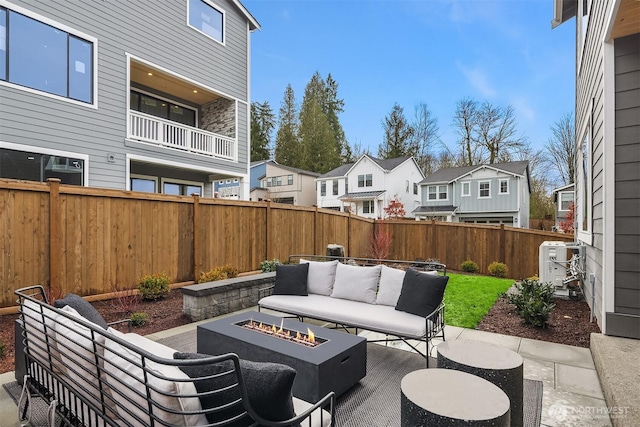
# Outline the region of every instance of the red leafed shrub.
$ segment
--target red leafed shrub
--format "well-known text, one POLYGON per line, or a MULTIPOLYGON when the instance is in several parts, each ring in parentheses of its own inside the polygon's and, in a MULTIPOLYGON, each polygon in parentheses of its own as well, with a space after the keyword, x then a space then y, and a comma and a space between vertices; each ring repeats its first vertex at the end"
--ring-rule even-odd
POLYGON ((390 200, 388 206, 384 208, 384 211, 387 219, 401 219, 405 217, 406 213, 404 206, 398 199, 397 201, 397 195, 392 199, 390 200))
POLYGON ((384 221, 381 220, 376 224, 374 233, 370 240, 370 254, 371 258, 376 259, 388 259, 389 251, 392 241, 391 231, 388 228, 384 221))
POLYGON ((568 211, 565 217, 559 224, 559 228, 565 233, 572 234, 574 233, 575 211, 575 205, 572 201, 568 208, 568 211))

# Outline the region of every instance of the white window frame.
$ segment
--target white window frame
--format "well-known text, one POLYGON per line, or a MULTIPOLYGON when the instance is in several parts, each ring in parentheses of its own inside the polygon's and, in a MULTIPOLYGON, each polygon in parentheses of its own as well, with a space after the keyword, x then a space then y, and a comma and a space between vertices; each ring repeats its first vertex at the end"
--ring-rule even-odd
POLYGON ((320 181, 320 190, 319 192, 321 197, 326 197, 326 181, 324 180, 322 181, 320 181))
MULTIPOLYGON (((144 180, 153 181, 155 186, 155 192, 150 194, 157 194, 159 189, 158 182, 158 177, 156 176, 152 176, 140 174, 130 174, 129 179, 129 188, 131 188, 131 181, 134 179, 139 179, 144 180)), ((135 190, 130 190, 133 191, 135 190)))
POLYGON ((438 196, 438 192, 437 185, 429 185, 431 186, 427 186, 427 200, 430 201, 436 201, 438 196), (434 190, 433 195, 434 196, 432 199, 431 195, 432 193, 431 192, 432 188, 434 190))
POLYGON ((586 47, 586 38, 588 27, 590 14, 592 6, 592 0, 578 0, 576 14, 578 30, 577 38, 578 36, 577 63, 577 67, 580 75, 582 72, 582 63, 584 62, 584 58, 586 47))
POLYGON ((478 181, 478 199, 490 199, 491 197, 491 181, 489 180, 481 180, 483 181, 478 181), (482 196, 482 187, 481 189, 482 184, 488 184, 488 193, 490 193, 486 196, 482 196))
POLYGON ((449 191, 448 185, 444 184, 446 185, 438 185, 437 188, 437 200, 441 201, 445 201, 449 200, 448 193, 448 189, 449 191), (440 196, 442 187, 446 188, 445 189, 444 194, 445 192, 445 198, 441 198, 440 196))
POLYGON ((593 201, 593 193, 592 189, 593 181, 593 142, 592 123, 593 99, 590 103, 589 115, 581 131, 578 148, 576 194, 575 198, 577 207, 575 214, 575 218, 577 222, 577 238, 588 245, 592 245, 593 201), (584 146, 587 143, 588 159, 587 177, 584 176, 584 146), (586 220, 584 219, 586 206, 586 220), (586 228, 582 226, 586 222, 586 228))
MULTIPOLYGON (((162 194, 167 194, 164 191, 164 183, 172 183, 184 185, 197 186, 201 188, 201 197, 204 197, 204 185, 202 182, 183 180, 179 179, 167 178, 162 177, 161 180, 159 191, 162 194)), ((190 194, 186 196, 191 196, 190 194)))
POLYGON ((470 181, 466 181, 461 183, 461 196, 463 197, 467 197, 471 195, 470 191, 471 183, 470 181), (466 188, 466 193, 465 190, 465 186, 466 188))
POLYGON ((567 212, 570 210, 568 209, 562 209, 562 196, 566 194, 570 194, 571 196, 571 202, 575 203, 575 191, 560 191, 562 192, 558 192, 558 211, 561 212, 567 212))
POLYGON ((221 30, 222 40, 218 40, 194 26, 190 22, 189 17, 190 19, 190 0, 185 0, 187 12, 186 17, 187 26, 193 29, 199 33, 221 45, 224 46, 226 45, 227 32, 226 31, 226 23, 227 19, 225 10, 219 6, 208 0, 199 0, 201 1, 217 11, 222 14, 222 28, 221 30))
POLYGON ((96 109, 98 108, 98 39, 87 34, 79 31, 27 9, 13 4, 5 0, 0 0, 0 6, 7 9, 23 15, 29 18, 50 26, 84 40, 93 44, 93 54, 92 99, 92 103, 88 103, 43 91, 38 89, 31 88, 0 79, 0 85, 17 89, 23 91, 67 102, 85 107, 96 109))
POLYGON ((362 202, 362 212, 368 214, 375 214, 375 201, 373 200, 366 200, 362 202), (365 212, 365 204, 366 204, 369 210, 368 212, 365 212))
POLYGON ((504 179, 499 179, 498 191, 498 195, 507 195, 510 193, 509 182, 510 180, 506 178, 502 178, 504 179), (506 190, 504 193, 502 190, 502 183, 506 183, 506 190))
POLYGON ((358 188, 362 188, 371 187, 373 186, 373 174, 369 173, 370 174, 362 174, 358 175, 357 179, 358 185, 358 188), (369 185, 367 185, 367 177, 371 177, 371 184, 369 185), (363 178, 363 185, 361 186, 359 185, 360 183, 360 179, 361 175, 363 178))
POLYGON ((337 196, 339 193, 339 182, 337 179, 333 179, 332 182, 332 195, 337 196))

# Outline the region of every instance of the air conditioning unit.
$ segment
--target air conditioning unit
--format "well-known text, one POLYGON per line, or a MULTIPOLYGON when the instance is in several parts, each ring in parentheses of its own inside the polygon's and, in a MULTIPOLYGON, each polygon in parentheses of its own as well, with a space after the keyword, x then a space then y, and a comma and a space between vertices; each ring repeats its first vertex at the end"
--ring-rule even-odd
POLYGON ((567 275, 567 246, 565 242, 559 241, 544 241, 539 248, 539 276, 540 282, 547 283, 551 283, 556 287, 555 295, 560 296, 569 296, 569 291, 564 281, 567 275))

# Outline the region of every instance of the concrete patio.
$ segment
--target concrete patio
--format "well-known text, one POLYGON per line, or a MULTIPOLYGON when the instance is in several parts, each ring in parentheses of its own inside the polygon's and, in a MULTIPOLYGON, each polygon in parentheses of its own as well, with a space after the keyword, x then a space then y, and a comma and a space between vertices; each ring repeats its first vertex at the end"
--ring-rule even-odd
MULTIPOLYGON (((524 358, 524 374, 525 378, 543 381, 543 405, 541 425, 546 427, 563 426, 601 426, 622 425, 626 426, 637 425, 638 419, 637 397, 640 392, 638 377, 640 370, 622 370, 630 375, 626 380, 608 381, 602 386, 591 351, 588 349, 450 326, 446 326, 446 340, 474 340, 487 342, 508 348, 519 353, 524 358), (630 405, 635 401, 635 406, 613 406, 606 403, 603 388, 607 391, 609 399, 618 399, 615 405, 630 405), (613 414, 614 425, 609 414, 613 414), (622 387, 631 387, 623 391, 622 387)), ((598 347, 606 353, 612 348, 616 351, 636 356, 626 358, 608 354, 595 356, 596 361, 604 361, 609 376, 617 377, 612 373, 623 368, 611 361, 621 360, 620 363, 637 364, 640 343, 628 340, 613 346, 602 345, 610 339, 617 340, 621 339, 594 334, 592 341, 592 351, 596 341, 598 347), (634 342, 638 346, 633 348, 634 342)), ((4 389, 0 386, 0 418, 3 426, 10 427, 20 426, 13 401, 4 389)), ((148 336, 155 340, 194 330, 198 324, 210 321, 205 320, 148 336)), ((0 375, 0 385, 14 380, 14 373, 10 372, 0 375)), ((380 338, 379 334, 364 332, 360 334, 370 339, 380 338)), ((394 347, 408 349, 405 343, 392 343, 394 347)), ((430 355, 436 356, 435 348, 430 355)))

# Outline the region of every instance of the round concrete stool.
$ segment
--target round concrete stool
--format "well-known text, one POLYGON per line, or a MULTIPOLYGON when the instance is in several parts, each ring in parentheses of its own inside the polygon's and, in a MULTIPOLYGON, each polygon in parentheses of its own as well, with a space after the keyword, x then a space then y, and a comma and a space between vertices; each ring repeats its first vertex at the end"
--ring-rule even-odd
POLYGON ((509 426, 510 418, 510 408, 509 399, 503 391, 493 384, 479 377, 464 372, 447 369, 432 368, 414 371, 406 375, 401 382, 401 427, 440 426, 509 426))
POLYGON ((515 352, 508 349, 487 343, 475 341, 456 340, 442 343, 437 348, 437 355, 438 367, 458 370, 481 377, 494 384, 504 391, 509 398, 511 406, 511 426, 523 426, 523 358, 515 352))

